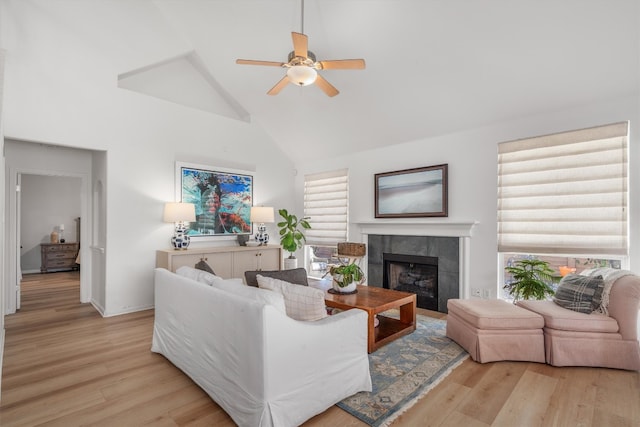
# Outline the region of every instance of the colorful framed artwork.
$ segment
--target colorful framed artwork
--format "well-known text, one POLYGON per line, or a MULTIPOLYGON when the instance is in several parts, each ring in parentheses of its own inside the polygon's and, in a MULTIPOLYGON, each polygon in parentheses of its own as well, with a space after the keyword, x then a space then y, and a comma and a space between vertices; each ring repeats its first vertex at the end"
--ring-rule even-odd
POLYGON ((253 176, 245 172, 219 168, 176 162, 176 176, 178 199, 183 202, 195 204, 196 221, 188 223, 187 234, 192 238, 209 238, 227 236, 235 239, 238 234, 252 234, 252 225, 250 221, 250 214, 253 201, 253 176))
POLYGON ((375 218, 382 218, 443 217, 448 217, 448 190, 447 186, 448 170, 448 164, 439 165, 382 173, 375 174, 375 218))

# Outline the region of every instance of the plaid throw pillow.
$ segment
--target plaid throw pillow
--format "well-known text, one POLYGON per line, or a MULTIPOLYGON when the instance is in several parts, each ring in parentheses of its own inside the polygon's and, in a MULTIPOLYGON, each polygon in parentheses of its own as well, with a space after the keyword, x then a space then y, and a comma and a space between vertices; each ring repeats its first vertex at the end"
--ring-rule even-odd
POLYGON ((601 275, 592 277, 569 274, 563 277, 553 298, 554 302, 564 308, 578 312, 590 314, 600 306, 604 287, 604 281, 601 275))

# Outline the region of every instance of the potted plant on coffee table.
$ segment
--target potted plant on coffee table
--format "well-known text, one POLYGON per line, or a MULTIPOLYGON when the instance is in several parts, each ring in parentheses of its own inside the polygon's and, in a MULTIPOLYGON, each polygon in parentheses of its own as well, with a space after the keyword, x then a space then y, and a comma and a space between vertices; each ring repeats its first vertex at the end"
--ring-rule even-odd
POLYGON ((330 267, 329 272, 332 277, 332 282, 333 290, 340 293, 351 293, 357 291, 357 285, 364 281, 364 273, 358 264, 354 263, 349 263, 347 264, 334 265, 330 267))
POLYGON ((303 247, 304 242, 307 242, 303 232, 304 229, 311 229, 311 226, 308 222, 308 217, 299 218, 293 214, 289 214, 286 209, 279 209, 279 215, 284 219, 276 225, 281 229, 279 230, 281 246, 290 253, 289 257, 284 259, 284 269, 290 269, 297 268, 297 259, 295 256, 295 251, 303 247))
POLYGON ((556 275, 554 270, 551 269, 546 261, 534 259, 523 259, 515 262, 515 266, 507 267, 504 270, 513 275, 513 281, 504 285, 504 287, 514 299, 514 303, 522 299, 533 299, 542 300, 550 296, 554 295, 554 289, 548 284, 558 282, 561 277, 556 275))

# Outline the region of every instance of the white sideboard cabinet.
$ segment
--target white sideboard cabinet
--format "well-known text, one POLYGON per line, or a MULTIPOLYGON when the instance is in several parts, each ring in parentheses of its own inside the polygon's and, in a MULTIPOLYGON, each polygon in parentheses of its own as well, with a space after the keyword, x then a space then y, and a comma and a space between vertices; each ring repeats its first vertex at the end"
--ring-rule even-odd
POLYGON ((181 266, 188 266, 193 267, 201 260, 205 260, 218 276, 225 278, 244 278, 244 271, 267 270, 281 270, 282 250, 281 245, 268 245, 266 246, 251 247, 235 246, 225 247, 191 248, 184 250, 156 250, 156 267, 164 268, 173 272, 181 266))

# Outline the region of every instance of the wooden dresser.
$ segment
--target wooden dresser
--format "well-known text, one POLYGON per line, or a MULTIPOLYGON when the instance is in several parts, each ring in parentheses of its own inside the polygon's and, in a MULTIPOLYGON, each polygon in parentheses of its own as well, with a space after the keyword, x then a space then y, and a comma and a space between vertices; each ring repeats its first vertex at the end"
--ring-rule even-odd
POLYGON ((44 273, 52 271, 70 270, 78 268, 76 261, 79 249, 79 243, 75 242, 76 243, 41 243, 41 272, 44 273))

